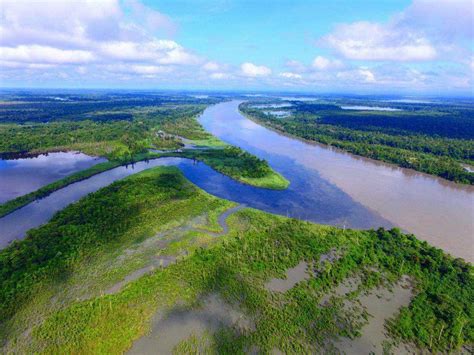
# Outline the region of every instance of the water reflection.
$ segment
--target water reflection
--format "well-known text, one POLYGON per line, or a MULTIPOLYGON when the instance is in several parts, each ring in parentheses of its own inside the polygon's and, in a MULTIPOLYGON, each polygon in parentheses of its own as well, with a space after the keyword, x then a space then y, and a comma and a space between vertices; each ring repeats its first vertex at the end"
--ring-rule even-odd
POLYGON ((65 177, 75 172, 86 169, 100 162, 106 161, 106 159, 88 156, 82 153, 72 152, 54 152, 56 153, 42 154, 32 157, 22 157, 15 159, 4 160, 0 158, 0 204, 9 200, 36 190, 43 186, 65 177))

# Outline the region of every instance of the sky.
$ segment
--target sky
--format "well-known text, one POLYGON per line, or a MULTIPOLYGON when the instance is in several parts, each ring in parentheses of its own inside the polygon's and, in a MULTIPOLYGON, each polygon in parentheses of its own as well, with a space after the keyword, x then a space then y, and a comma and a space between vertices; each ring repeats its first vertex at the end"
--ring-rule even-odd
POLYGON ((449 95, 456 94, 474 96, 474 17, 472 0, 336 0, 328 1, 306 0, 86 0, 0 0, 0 87, 166 89, 323 92, 357 93, 396 93, 449 95))

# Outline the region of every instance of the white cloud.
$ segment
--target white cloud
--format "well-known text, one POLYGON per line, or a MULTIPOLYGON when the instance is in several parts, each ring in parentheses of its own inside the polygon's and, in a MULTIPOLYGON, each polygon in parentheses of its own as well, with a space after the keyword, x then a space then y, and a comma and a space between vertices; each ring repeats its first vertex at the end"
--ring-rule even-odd
POLYGON ((99 45, 99 51, 103 56, 117 60, 130 61, 144 61, 153 62, 161 64, 179 64, 190 65, 199 63, 200 59, 193 54, 185 50, 182 46, 171 40, 161 40, 155 39, 147 42, 109 42, 99 45))
POLYGON ((435 42, 450 42, 458 40, 467 40, 472 42, 474 35, 474 27, 473 20, 474 6, 472 0, 415 0, 407 9, 397 16, 395 20, 398 26, 413 29, 415 28, 429 36, 435 42))
POLYGON ((131 64, 109 64, 102 67, 109 72, 127 74, 153 75, 160 74, 168 73, 173 71, 173 68, 169 66, 153 65, 131 64))
POLYGON ((167 73, 172 71, 172 68, 167 66, 163 66, 145 65, 132 65, 131 67, 131 71, 138 74, 158 74, 167 73))
POLYGON ((143 25, 149 30, 153 32, 164 30, 166 34, 170 35, 174 35, 177 30, 177 26, 174 22, 170 17, 142 4, 139 0, 126 0, 125 3, 132 11, 132 16, 134 20, 143 25))
POLYGON ((344 64, 339 60, 333 60, 320 56, 316 56, 312 63, 312 67, 318 70, 325 70, 341 68, 344 64))
POLYGON ((220 66, 217 62, 211 61, 209 61, 204 64, 202 68, 206 71, 211 72, 215 72, 220 70, 221 68, 221 64, 220 66))
POLYGON ((279 74, 279 76, 288 79, 298 79, 296 80, 302 79, 302 75, 297 73, 287 72, 283 72, 279 74))
POLYGON ((356 69, 339 72, 337 73, 336 77, 343 80, 362 84, 373 83, 377 82, 376 81, 375 75, 372 71, 365 67, 361 67, 356 69))
POLYGON ((221 72, 218 72, 210 74, 210 78, 212 79, 219 80, 228 79, 232 77, 230 74, 221 72))
POLYGON ((369 22, 356 22, 351 24, 345 24, 337 26, 335 31, 327 36, 323 37, 322 42, 330 46, 347 59, 358 60, 393 61, 422 61, 435 59, 437 55, 437 51, 427 38, 420 34, 409 31, 392 26, 383 25, 369 22))
POLYGON ((94 61, 97 57, 89 51, 81 50, 72 50, 60 49, 52 47, 36 45, 21 45, 16 47, 0 47, 0 58, 5 61, 24 63, 51 64, 69 64, 86 63, 94 61))
POLYGON ((169 17, 145 6, 137 0, 128 0, 121 2, 114 0, 55 1, 51 0, 37 1, 13 0, 1 0, 0 21, 0 60, 9 63, 8 68, 41 69, 41 65, 51 64, 67 66, 81 65, 85 67, 77 72, 105 65, 114 66, 130 63, 132 72, 145 75, 172 71, 161 66, 199 66, 203 60, 198 56, 171 39, 156 37, 156 32, 162 30, 167 33, 175 32, 176 26, 169 17))
POLYGON ((319 43, 333 48, 336 53, 350 60, 414 62, 418 61, 449 60, 460 62, 472 52, 472 40, 474 36, 473 13, 473 5, 472 0, 414 0, 410 6, 393 16, 386 23, 361 21, 336 26, 333 32, 321 38, 319 43))
POLYGON ((361 68, 358 70, 358 74, 362 77, 363 77, 365 82, 367 82, 371 83, 376 81, 375 78, 374 74, 368 69, 366 68, 361 68))
POLYGON ((256 77, 267 76, 271 74, 272 73, 271 69, 265 66, 259 66, 249 62, 246 62, 241 65, 241 71, 244 76, 251 77, 256 77))

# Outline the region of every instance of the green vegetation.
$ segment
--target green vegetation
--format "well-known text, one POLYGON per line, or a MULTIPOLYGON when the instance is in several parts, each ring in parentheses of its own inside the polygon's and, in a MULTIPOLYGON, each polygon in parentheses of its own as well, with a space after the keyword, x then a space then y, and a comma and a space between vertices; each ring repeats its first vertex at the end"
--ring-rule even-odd
POLYGON ((123 278, 134 268, 140 268, 160 251, 162 239, 167 236, 159 234, 169 231, 170 236, 180 235, 179 228, 186 222, 203 215, 205 220, 196 220, 197 224, 207 223, 212 231, 216 229, 217 214, 233 205, 229 202, 212 197, 185 180, 177 168, 160 167, 128 177, 84 198, 55 215, 49 223, 37 229, 29 231, 27 238, 0 251, 0 321, 0 332, 4 338, 30 324, 38 321, 38 317, 81 298, 100 295, 106 289, 123 278), (156 246, 149 243, 156 238, 156 246), (52 303, 53 295, 59 296, 52 303))
POLYGON ((120 165, 122 163, 116 162, 105 162, 93 166, 85 170, 73 174, 67 177, 47 185, 33 192, 27 194, 6 202, 4 204, 0 204, 0 218, 38 199, 45 197, 51 193, 70 184, 87 178, 104 171, 111 169, 120 165))
POLYGON ((358 338, 362 326, 370 320, 357 303, 357 297, 378 287, 389 287, 406 274, 412 279, 414 296, 409 305, 386 324, 395 343, 401 340, 420 350, 451 351, 474 341, 474 282, 472 266, 397 230, 355 231, 322 226, 247 209, 238 212, 229 218, 230 233, 222 238, 212 239, 204 232, 193 231, 185 226, 209 224, 213 231, 219 213, 230 207, 230 203, 208 195, 185 180, 176 168, 155 168, 130 177, 92 194, 58 213, 48 224, 29 232, 27 238, 0 251, 0 329, 7 351, 29 353, 118 353, 128 349, 134 340, 147 333, 150 320, 156 311, 171 311, 177 306, 195 307, 206 295, 216 294, 228 304, 240 310, 255 327, 242 328, 228 326, 215 333, 183 339, 176 350, 203 348, 221 353, 240 353, 253 348, 267 354, 274 349, 292 353, 309 353, 336 344, 340 337, 358 338), (287 292, 269 292, 264 284, 273 277, 284 278, 286 270, 303 260, 308 264, 311 277, 298 283, 287 292), (103 290, 150 262, 149 257, 176 256, 178 261, 139 278, 115 293, 102 295, 103 290), (336 287, 350 278, 361 279, 355 290, 343 296, 334 292, 336 287))
POLYGON ((173 108, 160 108, 143 112, 136 109, 133 110, 135 117, 134 121, 94 121, 90 120, 80 121, 67 121, 44 123, 37 123, 29 125, 6 124, 0 126, 0 133, 4 138, 0 143, 0 152, 12 153, 19 152, 28 152, 37 153, 62 150, 79 150, 87 154, 104 156, 111 160, 130 160, 134 154, 142 153, 150 148, 163 149, 175 149, 181 146, 179 140, 170 135, 160 136, 159 131, 165 127, 169 129, 172 125, 178 128, 189 126, 189 122, 206 107, 202 105, 194 106, 183 105, 183 107, 173 108))
POLYGON ((291 115, 283 118, 271 114, 271 109, 265 109, 269 114, 258 108, 252 107, 253 103, 240 104, 241 111, 250 117, 272 128, 306 139, 337 147, 355 154, 383 161, 430 174, 461 183, 474 184, 474 174, 463 168, 462 164, 474 165, 474 125, 472 119, 474 110, 463 107, 436 105, 436 109, 431 106, 419 107, 415 110, 409 106, 399 106, 408 111, 388 112, 343 110, 332 104, 316 104, 292 102, 291 108, 277 108, 286 111, 291 115))
POLYGON ((235 147, 231 147, 205 131, 196 119, 209 103, 215 103, 220 99, 197 100, 184 97, 164 97, 141 95, 127 95, 121 98, 104 96, 92 97, 85 95, 79 97, 61 96, 64 101, 56 102, 45 96, 22 96, 16 99, 23 100, 21 104, 11 101, 0 108, 4 123, 0 125, 0 155, 7 158, 53 151, 81 151, 90 155, 99 155, 108 158, 109 162, 70 176, 24 196, 0 205, 0 216, 4 215, 73 182, 81 180, 103 171, 131 162, 164 155, 184 157, 201 160, 218 171, 242 182, 263 188, 284 189, 288 186, 289 182, 269 167, 268 163, 235 147), (179 151, 183 146, 182 138, 199 147, 199 150, 189 149, 184 152, 179 151), (148 149, 170 150, 168 154, 149 154, 148 149))
POLYGON ((183 156, 195 159, 200 160, 212 167, 216 170, 244 183, 264 188, 277 189, 286 189, 290 182, 272 169, 265 160, 260 159, 248 153, 237 147, 230 146, 226 146, 222 149, 212 149, 188 151, 184 152, 183 156))

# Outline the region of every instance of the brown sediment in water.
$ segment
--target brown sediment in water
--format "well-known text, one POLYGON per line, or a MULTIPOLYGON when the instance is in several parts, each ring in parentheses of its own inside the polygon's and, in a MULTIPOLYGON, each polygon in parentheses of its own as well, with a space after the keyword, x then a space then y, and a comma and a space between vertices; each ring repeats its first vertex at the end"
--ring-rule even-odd
POLYGON ((200 337, 207 333, 211 335, 220 328, 225 327, 231 327, 238 331, 252 330, 254 326, 253 322, 244 316, 241 312, 225 302, 218 295, 213 294, 203 299, 201 307, 193 309, 182 307, 177 307, 165 314, 157 314, 152 322, 151 332, 134 343, 128 354, 171 354, 174 348, 181 342, 186 340, 192 336, 200 337))
POLYGON ((272 292, 284 292, 294 287, 298 283, 304 280, 309 279, 311 275, 307 271, 308 265, 305 261, 301 261, 299 264, 294 267, 287 270, 285 279, 273 278, 264 285, 266 289, 272 292))
MULTIPOLYGON (((349 354, 367 354, 371 353, 380 354, 384 353, 384 346, 395 343, 389 335, 385 327, 387 320, 396 316, 401 307, 408 306, 413 296, 412 286, 409 278, 405 275, 401 280, 394 285, 391 290, 385 287, 372 290, 366 294, 360 296, 357 301, 369 315, 368 323, 362 327, 361 331, 362 335, 354 339, 342 338, 335 342, 334 346, 342 352, 349 354)), ((391 350, 398 354, 407 354, 415 352, 408 345, 391 347, 391 350)), ((345 294, 354 290, 354 286, 357 282, 351 282, 352 286, 345 285, 338 292, 345 294)))
POLYGON ((474 261, 474 186, 457 184, 440 178, 355 155, 315 143, 308 142, 273 131, 242 116, 238 110, 239 101, 232 101, 208 108, 200 118, 206 129, 225 141, 229 141, 248 150, 257 149, 266 153, 267 160, 274 165, 282 158, 288 158, 307 169, 318 173, 322 177, 343 191, 354 200, 397 226, 414 234, 419 238, 441 248, 457 257, 461 257, 470 262, 474 261))

